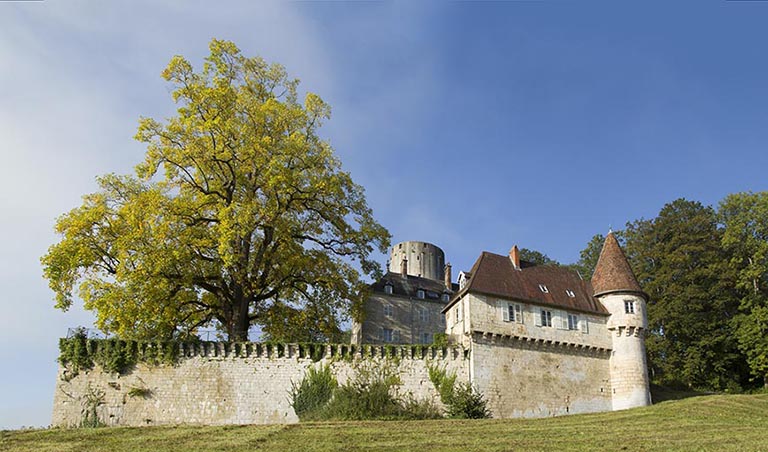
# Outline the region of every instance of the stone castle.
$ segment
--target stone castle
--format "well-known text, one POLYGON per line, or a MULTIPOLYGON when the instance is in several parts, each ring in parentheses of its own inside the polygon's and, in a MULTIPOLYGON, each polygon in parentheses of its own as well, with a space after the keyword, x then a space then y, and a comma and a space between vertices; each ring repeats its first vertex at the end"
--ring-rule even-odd
POLYGON ((469 272, 460 272, 457 284, 452 283, 450 264, 446 264, 443 250, 429 243, 411 241, 398 244, 391 250, 388 274, 372 285, 373 293, 365 305, 365 320, 353 327, 353 343, 431 343, 435 333, 446 333, 451 343, 460 345, 469 351, 470 380, 487 398, 494 415, 501 417, 536 416, 565 413, 617 410, 651 404, 644 341, 647 296, 640 287, 614 235, 608 233, 591 281, 585 281, 576 273, 564 267, 521 262, 517 245, 505 256, 483 251, 469 272))
POLYGON ((365 306, 365 320, 353 326, 353 345, 323 346, 321 356, 311 355, 298 344, 287 344, 278 349, 258 344, 199 343, 180 347, 180 361, 174 366, 137 366, 123 375, 96 368, 72 377, 60 366, 54 399, 53 425, 76 425, 82 418, 85 404, 99 394, 98 417, 110 425, 289 423, 298 421, 287 395, 310 367, 329 363, 341 384, 350 379, 361 361, 373 366, 395 366, 402 384, 398 390, 419 399, 429 398, 440 406, 439 396, 429 378, 429 368, 437 366, 457 375, 457 381, 469 382, 484 395, 494 418, 537 417, 627 409, 651 404, 644 343, 647 295, 642 291, 614 235, 609 232, 591 281, 582 280, 578 274, 558 266, 537 266, 521 260, 516 246, 505 256, 483 251, 469 272, 460 272, 457 284, 452 282, 450 268, 440 247, 422 242, 402 242, 392 249, 387 275, 372 285, 372 293, 365 306), (435 333, 445 333, 451 344, 447 347, 431 347, 435 333))

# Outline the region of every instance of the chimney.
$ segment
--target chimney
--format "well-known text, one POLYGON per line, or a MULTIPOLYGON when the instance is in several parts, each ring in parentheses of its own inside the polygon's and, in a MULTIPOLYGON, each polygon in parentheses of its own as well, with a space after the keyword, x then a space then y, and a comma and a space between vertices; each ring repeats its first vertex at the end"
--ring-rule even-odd
POLYGON ((407 273, 408 265, 407 266, 408 260, 405 258, 403 258, 401 262, 401 274, 403 277, 407 277, 407 273))
POLYGON ((514 245, 512 249, 509 252, 509 257, 515 269, 520 269, 520 259, 519 250, 517 246, 518 245, 514 245))
POLYGON ((452 279, 451 268, 452 268, 450 263, 447 263, 444 268, 444 280, 447 291, 452 289, 452 279))

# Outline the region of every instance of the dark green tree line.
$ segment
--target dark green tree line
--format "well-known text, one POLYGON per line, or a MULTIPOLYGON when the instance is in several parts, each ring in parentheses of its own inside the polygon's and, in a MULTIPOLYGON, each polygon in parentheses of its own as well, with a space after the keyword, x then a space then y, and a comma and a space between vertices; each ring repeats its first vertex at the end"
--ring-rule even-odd
MULTIPOLYGON (((651 377, 655 383, 708 390, 740 390, 766 383, 768 370, 768 247, 768 193, 739 193, 725 197, 718 209, 693 201, 678 199, 665 205, 655 218, 627 222, 626 229, 617 233, 639 282, 649 296, 648 311, 649 328, 646 341, 651 377)), ((586 278, 591 277, 604 239, 602 235, 595 235, 581 254, 580 260, 571 266, 586 278)))

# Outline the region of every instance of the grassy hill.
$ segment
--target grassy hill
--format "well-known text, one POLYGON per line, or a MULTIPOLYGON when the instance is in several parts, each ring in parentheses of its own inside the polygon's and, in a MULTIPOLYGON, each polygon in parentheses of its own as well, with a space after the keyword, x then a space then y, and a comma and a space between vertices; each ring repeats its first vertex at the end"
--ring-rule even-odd
POLYGON ((768 451, 768 395, 711 395, 663 402, 650 407, 617 412, 528 420, 463 420, 312 423, 280 426, 169 427, 77 429, 66 430, 62 429, 0 432, 0 451, 45 451, 68 452, 107 451, 111 452, 136 451, 281 451, 411 451, 562 451, 768 451))

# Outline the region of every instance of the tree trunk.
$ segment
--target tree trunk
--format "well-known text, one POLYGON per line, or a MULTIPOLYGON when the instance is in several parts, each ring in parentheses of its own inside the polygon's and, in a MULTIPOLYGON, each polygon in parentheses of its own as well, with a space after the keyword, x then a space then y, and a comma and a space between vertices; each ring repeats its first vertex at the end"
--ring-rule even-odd
POLYGON ((233 341, 243 342, 249 340, 248 333, 250 325, 249 312, 249 305, 248 301, 244 295, 242 288, 239 285, 234 288, 235 301, 233 302, 232 319, 228 328, 229 341, 235 342, 233 341))

